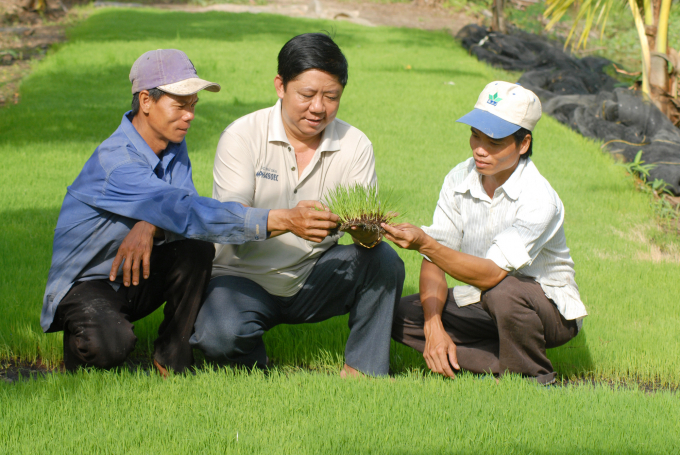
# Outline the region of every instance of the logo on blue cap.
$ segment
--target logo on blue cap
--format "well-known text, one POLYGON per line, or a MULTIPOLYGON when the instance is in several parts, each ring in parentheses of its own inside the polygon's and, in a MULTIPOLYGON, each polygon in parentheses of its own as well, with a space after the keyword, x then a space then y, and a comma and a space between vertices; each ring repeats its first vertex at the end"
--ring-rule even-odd
POLYGON ((502 101, 503 100, 499 97, 498 96, 498 92, 497 92, 493 95, 489 94, 487 102, 487 104, 490 104, 494 106, 497 106, 498 102, 502 101))

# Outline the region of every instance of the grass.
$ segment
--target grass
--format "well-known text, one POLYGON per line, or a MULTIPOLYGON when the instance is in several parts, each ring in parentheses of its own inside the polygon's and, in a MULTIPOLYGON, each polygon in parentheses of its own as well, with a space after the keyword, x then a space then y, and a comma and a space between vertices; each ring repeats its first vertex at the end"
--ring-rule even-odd
MULTIPOLYGON (((223 84, 220 94, 202 93, 188 141, 196 186, 202 195, 211 195, 213 154, 222 128, 242 115, 275 104, 274 79, 278 49, 294 34, 331 29, 350 62, 350 77, 338 116, 364 131, 373 143, 380 187, 391 188, 409 223, 429 225, 443 180, 450 169, 469 156, 468 130, 453 121, 473 107, 479 92, 490 80, 515 78, 472 59, 447 33, 377 27, 367 28, 344 22, 304 20, 261 14, 186 13, 118 9, 100 10, 70 31, 70 41, 52 50, 21 85, 21 104, 0 110, 0 218, 3 227, 0 236, 0 358, 57 365, 61 360, 61 334, 42 334, 38 321, 50 261, 53 230, 64 193, 96 146, 113 132, 132 99, 127 78, 132 61, 150 48, 179 48, 187 52, 202 77, 223 84)), ((403 453, 450 451, 460 453, 672 453, 678 450, 678 395, 596 387, 539 388, 511 376, 499 382, 465 376, 449 382, 423 373, 426 367, 419 353, 400 345, 392 345, 391 366, 397 380, 340 381, 333 373, 339 370, 348 332, 346 316, 318 324, 277 327, 265 336, 268 352, 279 368, 270 375, 204 371, 164 382, 140 372, 87 372, 10 385, 0 382, 0 441, 7 452, 63 451, 68 452, 146 452, 403 453)), ((658 241, 670 252, 677 241, 657 234, 648 198, 626 180, 625 171, 599 150, 599 146, 546 116, 535 130, 534 161, 563 199, 566 209, 565 233, 574 258, 581 295, 589 311, 582 333, 568 344, 548 352, 561 378, 579 377, 608 381, 645 381, 674 387, 680 383, 680 352, 678 303, 680 266, 675 255, 652 255, 658 241)), ((139 340, 135 355, 147 358, 162 314, 158 312, 134 324, 139 340)), ((406 266, 405 295, 417 292, 420 255, 399 250, 406 266)))
POLYGON ((189 377, 173 377, 164 382, 157 375, 83 372, 8 386, 0 384, 0 445, 5 453, 142 453, 256 453, 290 454, 311 453, 336 454, 416 454, 420 453, 493 454, 527 453, 542 454, 673 454, 680 450, 679 397, 667 392, 650 396, 641 391, 598 387, 543 388, 517 378, 508 378, 497 385, 493 379, 463 376, 454 381, 405 375, 394 381, 364 379, 348 380, 300 372, 295 375, 208 371, 189 377))

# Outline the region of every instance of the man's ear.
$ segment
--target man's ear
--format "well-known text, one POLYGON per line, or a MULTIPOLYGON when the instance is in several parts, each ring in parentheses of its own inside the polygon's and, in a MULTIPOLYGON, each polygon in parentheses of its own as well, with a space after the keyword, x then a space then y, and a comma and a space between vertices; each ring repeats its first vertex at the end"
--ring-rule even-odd
POLYGON ((275 89, 276 89, 278 97, 281 99, 283 99, 285 92, 285 88, 284 84, 283 79, 278 73, 274 80, 275 89))
POLYGON ((140 91, 138 96, 140 109, 139 110, 143 113, 148 115, 151 108, 151 104, 153 103, 153 99, 150 96, 148 90, 140 91))
POLYGON ((525 154, 528 150, 532 140, 532 136, 531 134, 527 134, 522 141, 520 145, 520 155, 521 155, 525 154))

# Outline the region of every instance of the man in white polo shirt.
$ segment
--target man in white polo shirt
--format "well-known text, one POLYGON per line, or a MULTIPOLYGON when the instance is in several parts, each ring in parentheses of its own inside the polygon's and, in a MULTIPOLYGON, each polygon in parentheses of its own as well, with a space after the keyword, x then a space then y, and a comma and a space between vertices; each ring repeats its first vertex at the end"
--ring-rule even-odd
POLYGON ((534 378, 541 383, 552 383, 555 373, 545 349, 562 345, 577 335, 586 312, 574 279, 574 264, 569 254, 563 229, 564 207, 559 197, 531 160, 534 127, 541 116, 541 105, 534 93, 515 84, 499 81, 488 84, 479 97, 474 109, 457 121, 471 126, 470 144, 473 156, 455 167, 446 177, 431 226, 421 229, 411 225, 384 226, 387 237, 401 247, 419 251, 424 257, 421 270, 419 294, 403 298, 395 311, 393 338, 422 352, 431 370, 450 377, 461 368, 477 373, 503 374, 510 371, 534 378), (466 284, 447 289, 445 273, 466 284))
MULTIPOLYGON (((346 345, 343 375, 361 373, 386 376, 389 365, 389 347, 393 310, 401 295, 404 277, 404 265, 394 250, 375 232, 356 229, 349 232, 355 244, 341 246, 336 243, 342 234, 320 229, 313 241, 277 232, 260 245, 253 241, 237 247, 218 245, 207 296, 196 322, 192 345, 203 350, 207 358, 216 362, 264 367, 268 361, 262 337, 264 332, 281 323, 292 324, 316 322, 349 312, 350 334, 346 345)), ((233 201, 257 208, 292 208, 302 201, 319 201, 339 184, 377 185, 372 144, 361 131, 336 118, 342 94, 347 81, 347 61, 337 45, 327 35, 315 33, 297 36, 284 45, 278 56, 278 74, 274 81, 279 100, 273 107, 252 113, 234 122, 225 129, 218 144, 215 161, 213 197, 221 201, 233 201)))

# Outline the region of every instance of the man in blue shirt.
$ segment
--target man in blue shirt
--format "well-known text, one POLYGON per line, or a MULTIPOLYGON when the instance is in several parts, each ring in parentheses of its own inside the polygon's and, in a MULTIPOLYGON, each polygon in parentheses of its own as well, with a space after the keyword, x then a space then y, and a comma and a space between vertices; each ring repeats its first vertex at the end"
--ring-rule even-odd
POLYGON ((184 52, 169 49, 146 52, 135 62, 130 73, 133 97, 132 110, 125 114, 118 129, 98 147, 72 185, 68 187, 55 231, 52 260, 41 316, 41 326, 45 332, 64 331, 64 360, 67 371, 83 366, 109 368, 120 365, 134 348, 136 340, 131 323, 150 314, 165 302, 164 318, 154 345, 154 364, 164 375, 167 367, 181 372, 193 362, 192 350, 188 342, 210 275, 215 243, 239 244, 251 241, 265 241, 270 231, 287 231, 311 241, 321 242, 337 224, 338 217, 327 211, 314 209, 318 203, 305 200, 290 210, 270 210, 245 207, 241 204, 200 197, 194 187, 185 138, 193 118, 199 90, 220 91, 219 85, 198 78, 195 68, 184 52))

